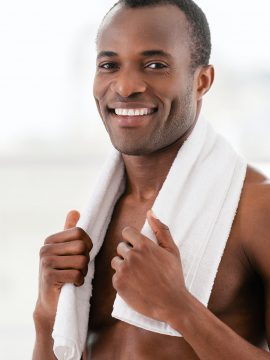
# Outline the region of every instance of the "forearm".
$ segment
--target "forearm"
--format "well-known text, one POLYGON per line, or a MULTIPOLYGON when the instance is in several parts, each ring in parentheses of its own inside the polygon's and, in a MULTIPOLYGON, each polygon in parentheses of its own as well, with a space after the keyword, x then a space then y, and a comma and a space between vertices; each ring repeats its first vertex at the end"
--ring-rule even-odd
POLYGON ((36 332, 36 336, 34 348, 33 353, 32 360, 57 360, 53 352, 53 340, 51 336, 52 332, 53 325, 52 322, 44 321, 40 315, 35 312, 33 316, 35 325, 36 332))
POLYGON ((196 353, 201 360, 229 360, 233 359, 242 360, 270 360, 270 354, 267 352, 254 346, 242 338, 229 327, 220 320, 203 305, 192 296, 188 295, 183 315, 178 317, 175 313, 168 322, 173 328, 180 332, 196 353))

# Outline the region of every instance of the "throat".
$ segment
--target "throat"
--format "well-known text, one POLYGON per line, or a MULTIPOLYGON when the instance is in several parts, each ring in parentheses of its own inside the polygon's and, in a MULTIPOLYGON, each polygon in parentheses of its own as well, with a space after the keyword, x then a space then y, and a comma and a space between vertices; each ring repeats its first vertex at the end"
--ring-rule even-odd
POLYGON ((137 156, 124 154, 122 156, 125 165, 126 179, 126 194, 132 195, 139 201, 149 201, 155 199, 159 192, 169 172, 175 158, 182 144, 182 140, 175 143, 167 148, 159 150, 149 154, 137 156))

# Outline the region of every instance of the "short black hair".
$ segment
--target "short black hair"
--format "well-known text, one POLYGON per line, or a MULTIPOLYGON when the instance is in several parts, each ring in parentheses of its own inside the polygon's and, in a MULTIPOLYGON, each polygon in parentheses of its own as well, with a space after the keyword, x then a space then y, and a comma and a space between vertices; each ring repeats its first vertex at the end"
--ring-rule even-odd
POLYGON ((188 28, 190 35, 191 66, 192 69, 194 70, 200 66, 208 65, 209 63, 211 52, 211 35, 209 25, 206 17, 204 13, 198 5, 194 1, 190 0, 119 0, 112 8, 112 9, 119 4, 123 5, 130 8, 138 8, 147 6, 168 5, 174 5, 178 7, 185 15, 188 23, 188 28))

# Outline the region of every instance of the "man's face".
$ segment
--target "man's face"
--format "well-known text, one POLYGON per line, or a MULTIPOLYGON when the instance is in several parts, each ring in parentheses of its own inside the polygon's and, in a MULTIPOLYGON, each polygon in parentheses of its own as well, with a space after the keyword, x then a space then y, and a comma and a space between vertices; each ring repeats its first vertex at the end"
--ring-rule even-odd
POLYGON ((170 5, 147 7, 132 9, 118 6, 109 13, 101 27, 97 42, 97 66, 94 84, 94 95, 99 112, 113 144, 120 152, 131 155, 146 155, 171 145, 188 132, 194 123, 196 112, 196 93, 194 89, 194 80, 190 68, 190 57, 189 38, 185 16, 177 7, 170 5))

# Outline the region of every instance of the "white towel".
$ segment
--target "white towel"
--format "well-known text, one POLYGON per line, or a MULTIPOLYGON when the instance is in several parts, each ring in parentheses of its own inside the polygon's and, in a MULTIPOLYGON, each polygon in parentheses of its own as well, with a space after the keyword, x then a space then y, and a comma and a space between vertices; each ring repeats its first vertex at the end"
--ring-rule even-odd
MULTIPOLYGON (((161 221, 169 226, 174 240, 180 250, 186 287, 200 302, 207 306, 217 271, 231 228, 237 209, 246 172, 247 165, 245 160, 235 152, 222 136, 218 135, 207 121, 200 117, 191 134, 179 151, 152 208, 161 221)), ((70 284, 63 286, 59 300, 53 334, 54 342, 54 353, 59 360, 79 360, 83 351, 86 340, 92 288, 91 284, 94 274, 94 259, 101 246, 116 203, 123 191, 125 186, 124 167, 121 155, 115 150, 105 165, 88 205, 83 213, 77 226, 83 228, 89 235, 94 243, 90 255, 89 269, 84 286, 76 287, 70 284)), ((140 314, 132 309, 117 295, 114 304, 112 316, 126 322, 153 332, 175 336, 182 336, 165 323, 154 320, 140 314)), ((147 221, 140 232, 156 242, 155 237, 147 221)))

